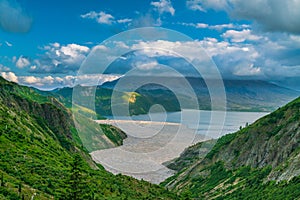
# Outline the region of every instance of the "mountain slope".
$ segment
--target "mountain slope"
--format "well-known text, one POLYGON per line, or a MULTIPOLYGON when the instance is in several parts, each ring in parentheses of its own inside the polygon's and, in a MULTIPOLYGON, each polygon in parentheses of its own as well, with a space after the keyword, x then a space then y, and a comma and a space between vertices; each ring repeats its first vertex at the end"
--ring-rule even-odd
MULTIPOLYGON (((28 88, 6 81, 0 77, 0 199, 70 199, 74 199, 72 195, 76 193, 77 199, 155 199, 159 198, 170 199, 178 199, 176 195, 167 191, 161 187, 120 175, 115 176, 105 171, 102 166, 95 164, 90 157, 86 149, 81 146, 81 142, 73 123, 69 110, 63 107, 57 100, 40 95, 28 88)), ((108 126, 105 130, 116 131, 108 126)))
POLYGON ((217 199, 215 198, 230 199, 240 198, 245 199, 269 198, 276 199, 294 199, 300 196, 300 124, 300 97, 285 106, 266 116, 258 120, 254 123, 238 132, 226 135, 220 138, 204 158, 199 157, 199 152, 203 152, 203 147, 207 146, 207 142, 202 143, 190 148, 179 158, 172 163, 168 163, 169 167, 174 169, 174 166, 182 166, 176 169, 179 172, 174 177, 167 180, 164 185, 174 190, 178 190, 185 194, 191 192, 189 195, 195 198, 217 199), (191 159, 186 155, 194 155, 191 159), (192 160, 191 162, 187 162, 187 160, 192 160))
MULTIPOLYGON (((270 82, 259 80, 223 80, 227 99, 227 110, 238 111, 274 111, 280 106, 284 105, 298 96, 299 96, 299 92, 279 86, 270 82)), ((204 79, 193 77, 177 78, 179 77, 132 77, 132 82, 127 84, 126 88, 136 88, 136 82, 143 82, 144 79, 149 81, 151 83, 152 79, 160 81, 169 86, 176 88, 179 96, 185 101, 184 105, 186 106, 190 105, 190 95, 186 94, 186 88, 183 84, 185 80, 191 85, 198 99, 199 105, 199 109, 207 110, 211 109, 211 103, 208 88, 204 79)), ((165 87, 157 84, 148 84, 137 89, 137 92, 149 99, 153 98, 158 99, 163 97, 171 102, 176 102, 177 98, 165 87)), ((102 88, 109 89, 113 89, 119 80, 115 80, 111 82, 107 82, 100 86, 102 88)), ((218 89, 217 87, 212 89, 218 89)))
MULTIPOLYGON (((163 106, 166 111, 171 112, 180 111, 180 109, 195 109, 195 99, 191 98, 191 95, 186 93, 187 89, 183 84, 186 79, 194 91, 198 101, 199 109, 206 110, 211 110, 211 101, 208 89, 204 80, 199 78, 187 77, 183 79, 175 77, 144 77, 132 77, 132 81, 127 82, 125 87, 121 86, 118 90, 114 89, 119 80, 107 82, 100 86, 97 86, 95 96, 95 111, 99 119, 103 118, 102 116, 112 116, 111 100, 113 92, 117 100, 114 102, 115 110, 120 111, 128 109, 124 106, 129 105, 129 111, 130 115, 146 114, 152 106, 158 104, 163 106), (148 80, 149 83, 136 88, 136 84, 148 80), (176 88, 176 94, 167 87, 176 88), (164 83, 165 85, 155 83, 156 80, 164 83)), ((236 111, 273 111, 298 96, 299 92, 289 89, 281 87, 275 84, 264 81, 256 80, 224 80, 224 85, 226 93, 227 106, 227 110, 236 111)), ((50 92, 45 92, 37 91, 46 96, 53 96, 70 108, 72 107, 72 96, 73 88, 65 88, 57 89, 50 92)), ((76 86, 81 88, 83 98, 92 87, 86 86, 76 86)), ((127 115, 127 113, 118 113, 118 115, 127 115)), ((225 109, 220 107, 214 109, 225 109)))
MULTIPOLYGON (((138 92, 120 92, 105 88, 97 87, 95 97, 95 110, 98 116, 98 120, 102 118, 102 116, 107 116, 112 115, 111 104, 111 97, 113 93, 116 97, 117 103, 115 103, 115 106, 125 107, 129 103, 129 113, 132 115, 142 114, 146 114, 149 110, 152 105, 156 104, 160 104, 165 105, 167 111, 179 111, 179 105, 173 102, 173 99, 158 99, 152 96, 142 95, 138 92)), ((62 89, 57 89, 51 92, 43 92, 42 95, 51 95, 56 97, 68 107, 72 107, 72 96, 73 88, 60 88, 62 89)), ((87 86, 76 86, 79 87, 83 87, 82 91, 87 91, 91 88, 87 86)), ((87 94, 83 92, 83 96, 87 94)), ((126 113, 118 113, 122 114, 126 115, 126 113)), ((114 108, 117 110, 119 108, 114 108)))

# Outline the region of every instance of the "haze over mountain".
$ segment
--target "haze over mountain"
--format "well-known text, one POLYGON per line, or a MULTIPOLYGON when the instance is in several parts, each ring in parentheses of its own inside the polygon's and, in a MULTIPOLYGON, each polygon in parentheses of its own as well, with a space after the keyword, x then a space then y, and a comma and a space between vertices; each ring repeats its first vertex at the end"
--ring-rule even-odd
MULTIPOLYGON (((223 80, 226 94, 227 110, 238 111, 272 111, 294 99, 299 96, 299 92, 294 90, 278 86, 276 84, 261 80, 227 80, 223 80)), ((211 109, 211 100, 209 95, 209 89, 214 90, 218 90, 217 86, 213 85, 212 88, 208 88, 204 79, 195 77, 178 78, 178 77, 163 77, 157 77, 166 85, 174 86, 181 95, 186 97, 186 102, 190 98, 189 94, 185 94, 186 86, 180 84, 182 79, 186 79, 193 89, 198 100, 200 109, 211 109)), ((151 84, 153 77, 138 76, 134 77, 130 77, 130 81, 127 82, 124 90, 131 90, 136 87, 135 83, 145 79, 151 83, 137 88, 136 92, 148 98, 159 99, 166 97, 164 101, 177 102, 176 97, 166 86, 158 84, 151 84)), ((112 81, 103 83, 99 88, 113 89, 118 82, 119 79, 112 81)), ((190 104, 186 103, 185 106, 190 104)), ((224 109, 223 107, 218 109, 224 109)))

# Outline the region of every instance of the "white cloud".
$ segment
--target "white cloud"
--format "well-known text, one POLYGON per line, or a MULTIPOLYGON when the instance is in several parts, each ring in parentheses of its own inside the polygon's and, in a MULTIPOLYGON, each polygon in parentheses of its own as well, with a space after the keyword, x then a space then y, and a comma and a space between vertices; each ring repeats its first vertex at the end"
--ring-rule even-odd
POLYGON ((39 73, 69 73, 70 71, 74 71, 78 69, 82 62, 90 51, 89 47, 84 46, 76 44, 72 44, 62 45, 58 43, 51 43, 43 48, 46 52, 42 55, 41 55, 39 59, 35 59, 33 64, 30 68, 30 72, 39 73))
POLYGON ((12 32, 28 32, 30 28, 32 23, 32 19, 27 14, 21 6, 16 0, 1 0, 0 3, 0 28, 4 29, 5 31, 12 32))
POLYGON ((115 22, 114 20, 115 18, 110 14, 106 13, 102 11, 101 11, 98 13, 94 11, 89 11, 91 12, 81 15, 82 18, 94 19, 95 20, 100 24, 106 24, 110 25, 115 22))
POLYGON ((114 19, 115 18, 111 15, 104 12, 100 12, 99 15, 98 19, 97 17, 97 22, 101 24, 112 24, 112 23, 114 19))
POLYGON ((5 43, 8 47, 12 47, 13 45, 7 41, 5 41, 5 43))
POLYGON ((10 68, 5 66, 1 64, 0 65, 0 72, 6 72, 10 71, 10 68))
POLYGON ((133 20, 131 25, 135 28, 140 27, 144 27, 157 26, 161 26, 162 24, 161 18, 159 16, 158 18, 154 16, 152 15, 154 14, 147 12, 149 13, 143 14, 142 14, 138 17, 133 20))
POLYGON ((300 1, 296 0, 291 1, 273 0, 254 0, 250 1, 240 0, 209 0, 211 1, 203 0, 187 0, 187 7, 193 10, 205 11, 209 9, 219 10, 223 10, 227 12, 230 16, 237 19, 241 19, 252 20, 262 26, 265 30, 270 31, 290 32, 291 33, 300 34, 300 15, 300 1))
POLYGON ((132 21, 132 19, 126 18, 122 19, 117 20, 118 23, 128 23, 132 21))
POLYGON ((200 29, 209 29, 213 30, 222 31, 224 29, 241 29, 250 28, 250 25, 246 24, 233 24, 231 23, 227 24, 223 24, 211 25, 204 23, 187 23, 181 22, 183 23, 176 23, 185 26, 189 26, 194 27, 200 29))
MULTIPOLYGON (((248 76, 264 76, 264 71, 262 67, 253 67, 265 64, 258 59, 264 56, 264 52, 260 52, 254 45, 242 43, 231 43, 227 41, 219 41, 214 38, 206 38, 200 41, 198 40, 185 42, 181 41, 171 42, 172 41, 161 40, 146 42, 140 41, 130 47, 133 50, 137 49, 139 54, 134 53, 141 58, 144 54, 153 59, 161 56, 172 57, 176 57, 180 58, 184 54, 185 58, 192 63, 200 63, 202 72, 210 74, 209 68, 211 61, 205 56, 200 56, 207 54, 214 60, 224 77, 248 76)), ((154 62, 146 62, 147 60, 143 58, 142 62, 146 64, 144 66, 140 64, 141 67, 146 70, 151 70, 151 66, 155 68, 154 62)), ((160 63, 155 63, 157 67, 160 63)), ((187 67, 182 64, 182 68, 187 67)), ((139 65, 135 66, 139 68, 139 65)))
POLYGON ((40 80, 40 79, 33 76, 26 76, 28 77, 23 77, 22 80, 23 83, 31 84, 39 82, 37 81, 40 80))
POLYGON ((20 56, 18 60, 16 61, 16 65, 18 68, 22 68, 26 67, 30 65, 30 61, 28 60, 29 59, 23 56, 20 56))
POLYGON ((87 19, 92 19, 96 21, 97 23, 102 24, 110 25, 118 23, 119 24, 127 24, 133 21, 130 18, 116 19, 114 16, 103 11, 98 12, 94 11, 91 11, 87 13, 79 16, 82 18, 87 19))
MULTIPOLYGON (((60 53, 64 53, 62 54, 72 57, 76 57, 81 53, 85 53, 89 52, 89 48, 85 46, 83 46, 76 44, 69 44, 65 46, 60 47, 62 48, 61 49, 56 51, 56 54, 60 55, 60 53)), ((53 45, 53 47, 58 48, 59 48, 59 46, 53 45)))
POLYGON ((251 41, 256 41, 262 39, 262 37, 260 36, 254 35, 251 30, 247 29, 245 29, 241 31, 232 30, 228 30, 224 33, 222 35, 223 38, 229 39, 233 42, 245 42, 246 40, 251 41))
POLYGON ((202 23, 198 23, 194 26, 197 28, 207 28, 210 26, 208 24, 202 23))
POLYGON ((18 77, 12 72, 1 72, 1 76, 5 79, 9 81, 15 82, 18 83, 18 77))
POLYGON ((168 13, 169 13, 173 16, 175 14, 175 10, 170 0, 161 0, 157 2, 151 2, 151 5, 155 7, 158 10, 159 14, 168 13))
POLYGON ((262 75, 262 71, 260 67, 256 67, 252 64, 248 66, 246 65, 239 65, 234 67, 234 69, 233 74, 237 76, 249 76, 258 75, 262 75))
POLYGON ((156 69, 160 68, 159 67, 158 65, 159 65, 157 61, 156 60, 153 60, 148 62, 141 61, 137 61, 139 62, 134 63, 134 67, 136 67, 136 68, 141 70, 148 71, 156 69))
POLYGON ((186 4, 188 8, 192 10, 196 10, 204 12, 208 11, 207 10, 207 9, 212 8, 217 10, 224 9, 228 8, 228 4, 226 0, 192 0, 187 0, 186 4))
POLYGON ((16 77, 20 84, 37 87, 37 88, 42 89, 51 89, 59 87, 74 87, 75 81, 76 79, 76 84, 86 85, 84 86, 92 85, 89 83, 94 83, 103 84, 104 82, 116 80, 116 79, 120 78, 120 75, 114 75, 94 74, 90 74, 92 75, 87 75, 75 76, 69 75, 61 77, 57 76, 58 77, 50 76, 41 77, 33 76, 24 76, 16 77))

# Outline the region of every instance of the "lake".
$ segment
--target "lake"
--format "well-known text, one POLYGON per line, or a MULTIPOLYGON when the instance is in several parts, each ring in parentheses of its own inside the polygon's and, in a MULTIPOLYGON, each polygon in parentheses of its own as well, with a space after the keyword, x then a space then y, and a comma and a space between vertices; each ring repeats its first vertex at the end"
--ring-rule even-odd
POLYGON ((174 174, 175 172, 167 168, 163 163, 178 157, 186 148, 198 142, 208 140, 212 138, 217 138, 225 134, 234 132, 239 130, 240 126, 244 127, 246 123, 250 124, 268 113, 248 112, 235 112, 213 111, 185 110, 179 112, 170 112, 152 113, 145 115, 141 115, 129 117, 119 116, 111 117, 107 120, 95 120, 100 124, 110 124, 118 127, 126 133, 128 137, 123 141, 123 145, 115 148, 93 151, 91 155, 94 161, 103 165, 105 169, 115 174, 120 173, 134 177, 138 179, 143 179, 158 184, 174 174))
POLYGON ((181 123, 185 125, 189 128, 195 130, 196 133, 206 135, 213 138, 217 138, 225 134, 236 132, 241 126, 244 127, 248 124, 252 123, 258 119, 268 114, 269 113, 263 112, 252 112, 220 111, 191 110, 185 110, 178 112, 169 112, 153 113, 142 115, 138 115, 129 117, 121 116, 106 116, 110 119, 126 120, 143 121, 147 121, 168 122, 181 123))

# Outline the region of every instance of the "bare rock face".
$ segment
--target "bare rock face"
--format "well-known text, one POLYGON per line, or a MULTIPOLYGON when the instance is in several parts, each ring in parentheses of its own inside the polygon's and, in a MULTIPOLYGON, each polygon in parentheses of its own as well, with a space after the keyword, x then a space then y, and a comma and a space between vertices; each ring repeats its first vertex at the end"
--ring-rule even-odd
POLYGON ((243 166, 250 166, 254 168, 262 168, 268 166, 272 166, 273 170, 269 177, 272 180, 276 180, 289 179, 300 174, 299 156, 300 140, 300 104, 299 99, 290 104, 259 120, 252 125, 237 133, 234 139, 227 145, 222 147, 219 153, 215 155, 215 159, 224 161, 226 166, 230 168, 237 168, 243 166), (281 173, 277 173, 279 169, 281 173))

